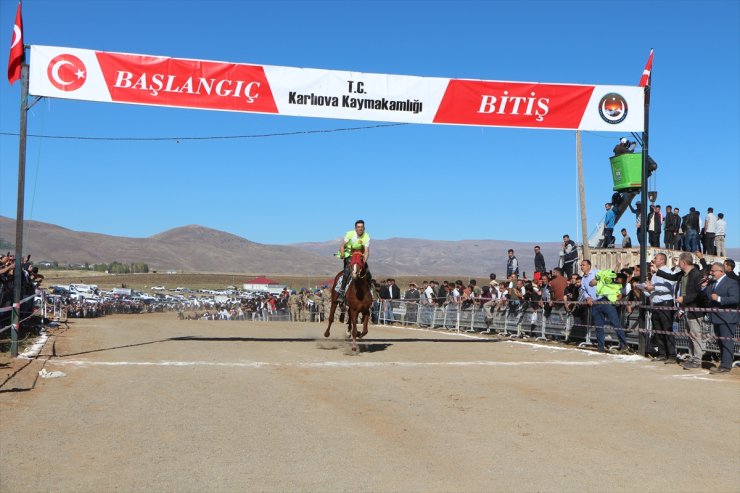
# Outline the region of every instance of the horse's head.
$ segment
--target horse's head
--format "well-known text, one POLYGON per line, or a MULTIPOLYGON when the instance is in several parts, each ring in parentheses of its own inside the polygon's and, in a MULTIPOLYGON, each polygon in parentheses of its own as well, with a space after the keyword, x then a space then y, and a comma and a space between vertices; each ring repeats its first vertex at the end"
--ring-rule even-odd
POLYGON ((350 259, 350 271, 353 279, 356 279, 360 276, 364 275, 365 267, 365 263, 363 257, 363 249, 358 251, 354 251, 350 259))

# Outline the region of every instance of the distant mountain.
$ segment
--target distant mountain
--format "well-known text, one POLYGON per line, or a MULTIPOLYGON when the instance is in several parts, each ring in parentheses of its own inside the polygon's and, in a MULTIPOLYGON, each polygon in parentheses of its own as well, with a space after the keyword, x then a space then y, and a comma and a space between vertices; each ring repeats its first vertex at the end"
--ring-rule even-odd
MULTIPOLYGON (((109 263, 113 261, 124 263, 142 262, 148 264, 151 270, 174 270, 192 272, 281 274, 286 275, 330 275, 337 271, 337 261, 330 257, 288 246, 259 244, 231 234, 195 225, 180 227, 146 238, 130 238, 75 231, 49 224, 35 221, 24 221, 24 251, 31 253, 34 260, 39 261, 47 260, 62 263, 109 263)), ((15 237, 15 220, 0 216, 0 239, 13 244, 15 237)))
MULTIPOLYGON (((285 275, 331 275, 339 270, 342 262, 331 256, 339 249, 339 239, 315 243, 299 243, 288 245, 267 245, 253 242, 232 234, 196 225, 183 226, 145 238, 129 238, 74 231, 54 225, 35 221, 25 221, 24 251, 31 253, 36 262, 45 260, 63 263, 148 263, 151 270, 173 270, 189 272, 234 273, 285 275)), ((532 275, 534 262, 533 243, 498 240, 472 240, 446 241, 403 238, 392 238, 385 240, 373 239, 370 262, 371 269, 376 276, 455 276, 486 277, 491 271, 501 276, 506 270, 507 249, 513 248, 520 263, 520 271, 532 275)), ((0 216, 0 244, 13 245, 15 238, 15 220, 0 216)), ((560 242, 540 243, 548 270, 557 265, 560 242)), ((731 258, 740 258, 740 249, 735 248, 728 251, 731 258)))

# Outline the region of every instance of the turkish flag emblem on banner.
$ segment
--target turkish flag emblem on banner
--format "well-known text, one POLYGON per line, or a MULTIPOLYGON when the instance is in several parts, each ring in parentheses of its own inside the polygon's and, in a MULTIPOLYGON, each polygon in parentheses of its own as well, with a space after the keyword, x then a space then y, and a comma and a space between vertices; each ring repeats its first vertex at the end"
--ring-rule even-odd
POLYGON ((11 85, 12 84, 21 78, 21 66, 24 59, 24 52, 23 31, 21 9, 21 3, 19 2, 15 19, 9 57, 8 68, 8 79, 11 85))

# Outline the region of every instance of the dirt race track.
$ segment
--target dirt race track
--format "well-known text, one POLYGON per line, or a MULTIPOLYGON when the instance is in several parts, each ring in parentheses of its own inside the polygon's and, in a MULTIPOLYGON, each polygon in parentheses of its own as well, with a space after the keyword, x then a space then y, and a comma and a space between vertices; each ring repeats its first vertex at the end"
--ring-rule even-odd
POLYGON ((740 492, 740 379, 737 372, 719 377, 630 356, 603 355, 588 351, 396 327, 371 327, 363 352, 352 356, 343 338, 343 328, 335 324, 332 339, 322 339, 323 324, 178 321, 173 313, 70 321, 70 329, 60 329, 48 341, 41 354, 0 390, 0 491, 132 492, 355 491, 380 492, 607 491, 740 492), (62 378, 36 379, 40 368, 66 373, 62 378))

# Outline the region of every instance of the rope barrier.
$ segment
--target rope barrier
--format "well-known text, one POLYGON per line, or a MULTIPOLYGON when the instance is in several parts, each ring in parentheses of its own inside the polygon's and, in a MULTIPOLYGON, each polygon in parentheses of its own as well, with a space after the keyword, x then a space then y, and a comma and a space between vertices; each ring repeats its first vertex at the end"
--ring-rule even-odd
POLYGON ((37 295, 33 294, 19 301, 20 302, 12 305, 13 306, 4 307, 0 308, 0 313, 6 312, 10 311, 14 309, 20 309, 20 305, 33 298, 37 295))

